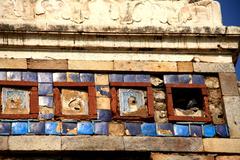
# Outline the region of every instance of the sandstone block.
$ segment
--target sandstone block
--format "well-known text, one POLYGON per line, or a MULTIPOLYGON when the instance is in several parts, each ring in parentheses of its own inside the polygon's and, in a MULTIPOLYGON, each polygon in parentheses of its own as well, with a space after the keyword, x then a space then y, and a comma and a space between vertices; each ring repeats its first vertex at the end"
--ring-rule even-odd
POLYGON ((9 138, 4 136, 0 136, 0 151, 4 150, 8 150, 9 149, 8 144, 8 140, 9 138))
POLYGON ((75 60, 69 60, 68 63, 68 69, 73 70, 103 70, 107 71, 109 70, 113 70, 113 62, 111 61, 89 61, 85 60, 87 61, 75 60))
POLYGON ((178 72, 193 72, 193 66, 192 62, 177 62, 178 72))
POLYGON ((0 68, 7 69, 27 69, 27 60, 25 59, 10 59, 0 58, 0 68))
POLYGON ((217 72, 215 73, 220 72, 235 72, 234 65, 231 63, 204 63, 201 62, 197 63, 193 63, 194 72, 201 72, 212 73, 217 72))
POLYGON ((221 86, 222 92, 223 95, 234 96, 238 96, 239 94, 238 90, 237 81, 236 74, 234 73, 219 73, 219 77, 221 86))
POLYGON ((152 153, 151 156, 152 160, 214 160, 214 156, 209 156, 193 155, 182 155, 166 154, 156 153, 152 153))
POLYGON ((61 150, 61 138, 58 136, 13 136, 9 137, 9 150, 14 151, 54 151, 61 150))
POLYGON ((240 156, 218 156, 217 155, 216 160, 240 160, 240 156))
POLYGON ((62 150, 69 151, 75 151, 79 150, 84 151, 116 151, 114 150, 123 151, 124 149, 124 147, 123 138, 118 136, 76 136, 72 137, 62 137, 62 150))
POLYGON ((203 139, 203 144, 205 153, 206 152, 214 152, 218 153, 216 152, 227 153, 240 153, 240 139, 227 139, 213 138, 209 138, 207 139, 203 139))
POLYGON ((111 122, 113 123, 109 123, 109 135, 112 136, 124 136, 125 130, 124 124, 122 123, 117 123, 111 122))

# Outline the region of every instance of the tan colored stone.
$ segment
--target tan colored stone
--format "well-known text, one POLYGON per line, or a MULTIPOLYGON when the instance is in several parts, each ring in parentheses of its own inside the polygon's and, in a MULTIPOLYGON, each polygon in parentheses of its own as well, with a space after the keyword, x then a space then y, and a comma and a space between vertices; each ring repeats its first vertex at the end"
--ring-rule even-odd
POLYGON ((234 73, 219 73, 219 77, 221 86, 222 93, 223 95, 232 96, 238 96, 239 94, 238 90, 237 81, 236 74, 234 73))
POLYGON ((0 58, 0 68, 5 69, 27 69, 27 63, 26 59, 10 59, 0 58))
POLYGON ((87 61, 75 60, 69 60, 68 63, 68 69, 73 70, 99 70, 104 71, 113 70, 113 62, 111 61, 89 61, 85 60, 87 61))
POLYGON ((114 70, 117 71, 143 71, 160 72, 177 72, 177 64, 174 62, 156 62, 138 61, 114 61, 114 70))
POLYGON ((95 85, 109 85, 109 79, 108 74, 95 74, 95 85))
POLYGON ((188 154, 184 155, 170 154, 155 153, 151 153, 151 156, 152 160, 214 160, 214 156, 210 156, 196 155, 186 155, 188 154))
POLYGON ((107 110, 111 109, 110 102, 110 98, 100 97, 98 97, 97 100, 97 109, 109 109, 107 110))
POLYGON ((171 137, 124 137, 125 150, 128 151, 164 151, 187 152, 202 152, 203 150, 202 138, 195 138, 171 137))
POLYGON ((58 136, 10 136, 9 139, 9 150, 14 151, 56 151, 61 150, 61 138, 58 136))
POLYGON ((193 63, 191 62, 177 62, 178 72, 193 72, 193 63))
POLYGON ((56 70, 67 70, 68 68, 68 64, 67 60, 40 60, 32 59, 28 59, 27 63, 28 65, 28 69, 38 69, 53 70, 53 69, 56 70))
POLYGON ((62 150, 65 151, 117 151, 123 151, 124 149, 124 147, 123 138, 119 136, 72 136, 74 137, 67 136, 63 136, 62 139, 62 150))
POLYGON ((205 79, 205 83, 207 87, 213 89, 213 88, 216 89, 220 87, 219 80, 217 77, 206 77, 205 79))
POLYGON ((122 123, 118 123, 112 122, 110 123, 109 124, 109 135, 112 136, 124 136, 125 130, 124 124, 122 123))
POLYGON ((224 153, 240 153, 240 139, 230 139, 214 138, 205 138, 207 139, 203 139, 203 143, 204 149, 205 152, 209 152, 224 153))
POLYGON ((216 160, 240 160, 240 156, 236 156, 238 155, 234 156, 228 155, 230 156, 218 156, 217 155, 216 160))
POLYGON ((217 72, 215 73, 222 72, 235 72, 235 69, 233 64, 231 63, 204 63, 200 62, 198 63, 194 63, 193 62, 194 72, 201 72, 212 73, 217 72))
POLYGON ((6 136, 0 136, 0 151, 7 150, 9 149, 8 144, 8 137, 6 136))
POLYGON ((229 129, 231 139, 232 138, 240 138, 240 105, 240 97, 238 96, 223 96, 224 106, 225 110, 225 114, 229 129))

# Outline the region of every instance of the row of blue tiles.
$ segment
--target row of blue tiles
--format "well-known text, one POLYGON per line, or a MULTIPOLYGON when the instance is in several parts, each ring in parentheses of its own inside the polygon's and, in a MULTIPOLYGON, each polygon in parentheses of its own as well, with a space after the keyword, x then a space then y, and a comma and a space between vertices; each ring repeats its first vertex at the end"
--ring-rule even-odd
POLYGON ((164 83, 167 84, 171 84, 175 83, 174 84, 178 83, 189 84, 205 84, 204 77, 205 76, 199 75, 183 74, 178 75, 176 74, 172 75, 164 75, 164 83))
MULTIPOLYGON (((101 135, 108 135, 109 131, 108 122, 89 122, 62 122, 64 123, 55 122, 0 122, 0 135, 23 135, 28 134, 45 135, 43 134, 50 135, 94 135, 92 134, 101 135)), ((125 128, 129 135, 136 136, 169 136, 190 137, 188 136, 197 137, 205 137, 209 138, 217 136, 222 137, 229 137, 228 127, 224 124, 220 125, 215 125, 210 124, 202 125, 193 125, 165 123, 166 124, 146 123, 141 123, 125 122, 125 128)))

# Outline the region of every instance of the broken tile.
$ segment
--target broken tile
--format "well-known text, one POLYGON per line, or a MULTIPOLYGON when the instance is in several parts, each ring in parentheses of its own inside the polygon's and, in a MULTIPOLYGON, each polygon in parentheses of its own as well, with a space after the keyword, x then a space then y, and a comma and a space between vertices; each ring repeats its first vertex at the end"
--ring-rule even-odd
POLYGON ((9 122, 0 122, 0 135, 10 135, 11 129, 11 123, 9 122))
POLYGON ((97 93, 96 91, 96 96, 99 97, 111 97, 109 90, 110 90, 109 86, 95 86, 97 93))
POLYGON ((153 86, 158 87, 159 87, 163 86, 163 80, 158 77, 151 76, 150 81, 153 86))
POLYGON ((48 72, 38 72, 38 82, 45 82, 52 83, 53 82, 53 78, 52 73, 48 72))
POLYGON ((62 135, 77 135, 77 123, 71 122, 63 122, 62 125, 62 133, 61 131, 62 135))
POLYGON ((111 122, 110 124, 109 122, 109 135, 112 136, 124 136, 125 132, 124 124, 122 123, 111 122))
POLYGON ((108 135, 108 122, 94 122, 94 134, 99 135, 108 135))
POLYGON ((166 96, 165 92, 160 89, 155 89, 154 87, 153 91, 154 101, 159 102, 164 102, 165 98, 166 100, 166 96))
POLYGON ((95 74, 95 84, 98 85, 109 85, 109 83, 108 74, 95 74))
POLYGON ((16 135, 24 135, 28 133, 28 122, 14 122, 12 123, 11 134, 16 135))
POLYGON ((51 83, 38 83, 38 95, 43 96, 52 96, 53 94, 53 84, 51 83))
POLYGON ((164 82, 165 84, 178 83, 179 82, 178 77, 178 75, 164 75, 164 82))
POLYGON ((219 88, 220 86, 219 80, 218 77, 206 77, 205 80, 205 84, 208 88, 215 89, 219 88))
POLYGON ((92 122, 78 122, 77 125, 77 133, 80 135, 93 135, 94 133, 94 126, 92 122))
POLYGON ((94 82, 94 74, 92 73, 80 73, 80 81, 83 82, 94 82))
POLYGON ((187 125, 174 124, 174 135, 177 136, 181 136, 185 137, 189 136, 189 126, 187 125))
POLYGON ((50 120, 54 118, 54 109, 52 108, 41 106, 40 105, 39 112, 39 119, 42 120, 50 120))
POLYGON ((40 106, 51 107, 49 108, 53 107, 53 97, 51 96, 39 96, 39 106, 40 106))
POLYGON ((61 91, 62 109, 62 113, 65 115, 88 115, 88 94, 85 90, 67 89, 62 89, 61 91))
POLYGON ((98 118, 98 120, 107 122, 111 121, 112 117, 112 111, 111 110, 107 110, 101 109, 102 110, 97 110, 98 118))
POLYGON ((54 114, 53 113, 47 114, 42 114, 40 113, 39 115, 39 119, 42 120, 50 120, 54 118, 54 114))
POLYGON ((150 82, 150 75, 146 74, 137 74, 136 77, 136 82, 150 82))
POLYGON ((210 124, 206 124, 208 125, 203 125, 203 133, 204 137, 211 138, 215 136, 216 135, 216 131, 214 125, 210 124))
POLYGON ((221 125, 217 125, 215 126, 216 132, 216 134, 221 137, 225 138, 229 137, 229 135, 228 126, 225 124, 219 124, 221 125))
POLYGON ((127 89, 118 89, 118 94, 120 110, 120 116, 137 116, 146 117, 148 116, 148 112, 147 109, 144 95, 144 91, 140 90, 129 89, 125 88, 127 89))
POLYGON ((190 135, 194 137, 202 137, 202 129, 201 125, 190 125, 190 135))
POLYGON ((107 110, 111 109, 110 102, 110 98, 101 97, 97 97, 97 109, 109 109, 107 110))
POLYGON ((141 135, 141 123, 137 123, 136 121, 136 123, 132 122, 126 122, 125 124, 125 128, 126 130, 125 131, 126 135, 137 136, 141 135))
POLYGON ((8 72, 7 73, 7 80, 20 81, 21 81, 21 72, 15 71, 10 71, 8 72))
POLYGON ((123 74, 109 74, 109 81, 112 82, 123 82, 124 81, 123 76, 123 74))
POLYGON ((29 133, 36 134, 37 135, 41 135, 45 134, 45 123, 43 122, 30 122, 29 125, 29 133))
POLYGON ((180 74, 182 75, 178 75, 178 77, 179 83, 188 84, 192 82, 192 76, 189 74, 180 74))
POLYGON ((7 72, 3 71, 0 71, 0 80, 6 80, 7 78, 7 72))
POLYGON ((35 72, 22 72, 22 80, 25 81, 37 82, 37 73, 35 72))
POLYGON ((23 90, 11 88, 7 88, 3 87, 2 90, 2 100, 1 98, 2 104, 2 114, 29 114, 30 112, 30 102, 29 91, 27 90, 23 90))
POLYGON ((53 81, 56 82, 66 82, 67 81, 67 77, 66 72, 57 72, 53 73, 53 81))
POLYGON ((192 75, 192 84, 205 84, 204 77, 205 76, 199 75, 192 75))
POLYGON ((144 136, 157 136, 156 129, 156 124, 154 123, 143 123, 141 126, 141 131, 144 136))
POLYGON ((80 76, 78 72, 67 72, 67 82, 80 82, 80 76))
POLYGON ((124 74, 124 82, 136 82, 136 75, 134 74, 124 74))
POLYGON ((154 118, 155 122, 163 124, 161 123, 167 123, 168 121, 167 115, 167 111, 162 111, 164 110, 160 111, 156 111, 158 110, 154 111, 154 118))
POLYGON ((173 124, 171 123, 165 123, 161 124, 156 124, 156 129, 157 135, 162 136, 173 136, 174 134, 173 128, 173 124))
POLYGON ((54 135, 60 135, 61 127, 61 123, 57 122, 46 122, 45 125, 45 134, 54 135))

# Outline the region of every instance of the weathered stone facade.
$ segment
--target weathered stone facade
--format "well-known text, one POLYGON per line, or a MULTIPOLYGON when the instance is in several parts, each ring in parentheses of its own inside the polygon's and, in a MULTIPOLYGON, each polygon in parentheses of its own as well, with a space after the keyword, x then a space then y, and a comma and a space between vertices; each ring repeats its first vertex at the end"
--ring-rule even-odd
MULTIPOLYGON (((128 155, 133 159, 131 153, 135 153, 139 159, 201 159, 206 160, 239 159, 240 121, 240 96, 234 66, 239 50, 240 27, 222 27, 220 5, 217 1, 211 0, 95 0, 72 1, 68 0, 6 0, 0 7, 0 84, 1 97, 0 118, 0 159, 20 159, 29 157, 21 154, 26 152, 30 155, 37 152, 36 158, 47 159, 44 153, 48 152, 55 159, 74 159, 68 152, 103 151, 111 155, 117 151, 126 154, 125 160, 128 155)), ((99 157, 90 157, 96 159, 99 157)))

